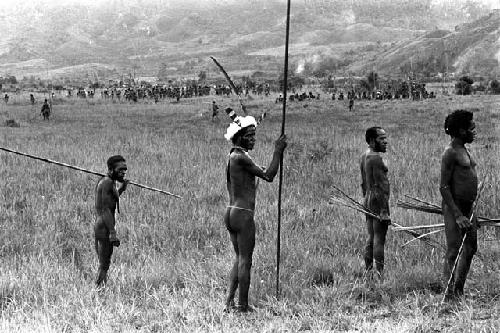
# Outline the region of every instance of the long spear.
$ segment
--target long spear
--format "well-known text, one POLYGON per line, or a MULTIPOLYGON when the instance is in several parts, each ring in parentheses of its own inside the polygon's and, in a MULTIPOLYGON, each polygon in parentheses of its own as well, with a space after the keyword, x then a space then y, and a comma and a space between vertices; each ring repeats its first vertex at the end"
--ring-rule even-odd
MULTIPOLYGON (((282 118, 281 135, 285 135, 286 102, 287 100, 287 92, 288 64, 289 37, 290 21, 290 14, 291 0, 287 0, 287 5, 286 30, 285 51, 284 68, 283 91, 283 103, 282 118)), ((276 297, 279 297, 280 291, 279 285, 280 279, 280 244, 281 236, 280 238, 281 230, 281 202, 282 194, 283 172, 283 153, 280 158, 279 177, 278 207, 277 242, 276 240, 277 250, 277 254, 276 261, 277 259, 276 280, 276 297)))
MULTIPOLYGON (((1 150, 23 156, 44 162, 61 166, 75 170, 103 177, 106 176, 105 174, 86 169, 68 164, 56 161, 50 159, 44 158, 29 154, 2 147, 0 147, 0 151, 1 150)), ((129 184, 145 189, 171 196, 178 198, 182 198, 181 196, 159 189, 131 181, 128 181, 129 184)))

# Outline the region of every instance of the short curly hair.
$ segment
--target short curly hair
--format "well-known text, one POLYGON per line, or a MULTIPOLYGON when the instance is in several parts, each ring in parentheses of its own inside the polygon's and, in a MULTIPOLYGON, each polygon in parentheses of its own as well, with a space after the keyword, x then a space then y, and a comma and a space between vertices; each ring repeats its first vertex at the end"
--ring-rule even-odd
POLYGON ((453 137, 458 136, 460 129, 468 130, 470 124, 473 119, 473 114, 471 111, 460 109, 458 109, 449 114, 446 118, 444 124, 445 133, 453 137))
POLYGON ((122 162, 126 162, 125 158, 123 156, 119 155, 114 155, 110 157, 109 157, 107 161, 107 165, 109 170, 112 170, 117 163, 122 162))
POLYGON ((374 126, 367 129, 365 135, 365 139, 368 144, 370 144, 370 142, 372 139, 376 139, 378 136, 378 130, 382 130, 383 128, 378 126, 374 126))

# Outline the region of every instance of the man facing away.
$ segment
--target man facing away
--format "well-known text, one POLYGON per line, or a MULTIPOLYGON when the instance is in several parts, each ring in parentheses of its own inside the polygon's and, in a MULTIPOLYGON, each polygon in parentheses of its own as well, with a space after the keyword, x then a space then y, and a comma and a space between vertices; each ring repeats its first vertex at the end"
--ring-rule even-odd
POLYGON ((443 270, 445 283, 450 279, 453 267, 463 240, 463 252, 460 257, 447 292, 446 299, 451 299, 462 296, 464 291, 464 286, 473 257, 477 250, 477 219, 471 219, 473 204, 476 199, 478 191, 478 179, 475 168, 476 164, 464 144, 472 143, 476 134, 472 111, 456 110, 447 116, 444 125, 445 131, 451 138, 451 142, 442 155, 440 189, 442 197, 442 207, 444 219, 447 248, 443 270))
POLYGON ((108 171, 107 175, 100 180, 96 187, 95 205, 96 215, 96 219, 94 227, 95 245, 95 249, 97 253, 99 262, 99 267, 96 284, 99 287, 107 283, 107 274, 110 264, 114 246, 118 247, 121 241, 118 239, 115 227, 115 210, 118 208, 119 213, 119 196, 126 190, 128 182, 124 179, 126 174, 127 168, 125 159, 120 155, 113 155, 107 161, 108 171), (117 190, 116 181, 123 183, 117 190))
POLYGON ((224 222, 229 234, 235 253, 235 259, 230 274, 228 295, 226 301, 226 311, 248 312, 253 310, 248 304, 248 295, 250 283, 250 272, 252 264, 252 257, 255 244, 255 229, 254 214, 256 194, 256 177, 272 182, 279 168, 279 163, 287 143, 285 135, 281 136, 275 143, 275 148, 271 163, 267 169, 256 165, 247 152, 254 148, 257 122, 251 115, 244 117, 236 117, 227 130, 225 137, 232 142, 233 146, 230 151, 229 159, 226 170, 228 192, 230 201, 224 216, 224 222), (238 305, 234 301, 236 290, 238 290, 238 305))
POLYGON ((387 136, 385 131, 380 127, 371 127, 366 130, 365 139, 369 147, 367 151, 363 153, 360 159, 360 167, 362 179, 361 185, 364 198, 364 204, 367 209, 381 218, 379 219, 366 214, 366 224, 368 237, 364 253, 364 257, 366 273, 370 275, 375 262, 375 272, 379 282, 383 282, 384 258, 384 250, 387 231, 390 224, 389 198, 390 192, 390 186, 388 178, 388 168, 382 157, 382 153, 385 153, 387 148, 387 136))

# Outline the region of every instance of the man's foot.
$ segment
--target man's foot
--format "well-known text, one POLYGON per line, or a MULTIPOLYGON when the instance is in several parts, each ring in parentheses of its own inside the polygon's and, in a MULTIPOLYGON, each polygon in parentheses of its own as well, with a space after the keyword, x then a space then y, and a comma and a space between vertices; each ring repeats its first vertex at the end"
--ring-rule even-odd
POLYGON ((384 276, 383 271, 375 271, 374 274, 374 279, 377 284, 379 284, 379 285, 384 283, 384 276))
POLYGON ((449 303, 456 303, 460 302, 461 299, 463 295, 462 296, 454 292, 449 292, 445 294, 444 298, 444 302, 449 303))
POLYGON ((225 313, 230 313, 238 310, 234 302, 234 300, 232 300, 227 302, 226 301, 226 306, 223 311, 225 313))
POLYGON ((236 311, 240 313, 248 313, 256 311, 254 309, 254 308, 248 305, 239 305, 237 306, 236 307, 236 311))

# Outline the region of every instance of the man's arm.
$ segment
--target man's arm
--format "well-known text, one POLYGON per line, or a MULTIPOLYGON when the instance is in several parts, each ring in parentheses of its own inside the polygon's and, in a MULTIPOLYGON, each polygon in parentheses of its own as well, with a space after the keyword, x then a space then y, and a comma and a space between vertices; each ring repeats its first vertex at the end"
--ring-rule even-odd
POLYGON ((278 171, 279 167, 280 160, 286 146, 287 146, 286 135, 282 135, 275 143, 275 148, 272 159, 271 163, 267 169, 259 167, 254 163, 252 159, 247 156, 242 157, 240 160, 240 164, 246 171, 252 175, 263 179, 268 182, 272 182, 278 171))
POLYGON ((274 151, 272 161, 267 169, 256 165, 254 161, 250 158, 248 156, 244 155, 238 158, 238 164, 247 172, 252 175, 263 179, 268 182, 272 182, 277 173, 279 166, 280 159, 282 152, 274 151))
POLYGON ((364 159, 364 155, 362 155, 360 159, 360 168, 362 181, 361 183, 361 187, 363 196, 367 195, 366 194, 366 181, 365 176, 364 159))
POLYGON ((130 180, 124 180, 121 185, 119 189, 118 187, 118 193, 120 197, 121 195, 127 188, 129 181, 130 180))
POLYGON ((117 240, 115 225, 115 217, 112 210, 116 203, 116 199, 113 193, 113 182, 108 179, 104 179, 99 185, 97 191, 97 198, 100 208, 100 213, 103 221, 110 234, 110 240, 117 240))
POLYGON ((444 203, 451 209, 454 216, 458 225, 462 228, 466 228, 471 226, 469 219, 465 217, 454 201, 450 188, 455 165, 456 163, 456 152, 451 148, 447 148, 442 157, 441 166, 440 188, 440 192, 442 196, 444 203))
POLYGON ((366 161, 366 177, 367 187, 371 190, 372 194, 376 196, 376 200, 381 204, 380 211, 380 216, 382 220, 390 220, 390 213, 388 209, 389 205, 388 198, 384 184, 388 184, 386 168, 381 156, 377 154, 378 155, 373 155, 367 156, 366 161))

